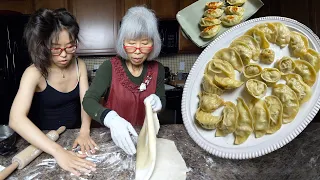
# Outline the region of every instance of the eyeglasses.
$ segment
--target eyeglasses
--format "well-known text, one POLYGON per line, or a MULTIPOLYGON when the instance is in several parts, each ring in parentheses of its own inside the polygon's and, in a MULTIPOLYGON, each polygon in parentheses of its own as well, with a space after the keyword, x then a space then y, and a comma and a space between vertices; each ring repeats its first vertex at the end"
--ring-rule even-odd
POLYGON ((124 46, 124 49, 129 53, 133 53, 138 49, 139 49, 141 53, 145 54, 150 53, 153 48, 153 46, 145 47, 140 47, 140 48, 133 46, 124 46))
POLYGON ((68 46, 64 48, 51 48, 50 51, 51 49, 51 54, 55 56, 59 56, 64 50, 67 54, 71 54, 75 52, 77 47, 76 45, 70 45, 72 46, 68 46))

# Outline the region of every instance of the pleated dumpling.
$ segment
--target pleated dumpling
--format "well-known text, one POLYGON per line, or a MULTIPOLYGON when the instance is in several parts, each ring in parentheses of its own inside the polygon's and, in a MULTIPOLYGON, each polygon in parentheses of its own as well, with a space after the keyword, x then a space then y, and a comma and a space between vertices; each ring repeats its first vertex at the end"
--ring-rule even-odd
POLYGON ((214 8, 216 9, 208 9, 204 12, 204 16, 207 17, 213 18, 217 18, 221 17, 224 11, 223 10, 219 8, 214 8))
POLYGON ((221 20, 221 21, 224 26, 233 26, 240 23, 243 18, 243 16, 235 15, 226 15, 222 17, 221 20))
POLYGON ((290 38, 289 47, 291 51, 295 57, 299 57, 305 52, 306 52, 309 47, 309 45, 308 38, 300 33, 293 31, 291 31, 290 36, 290 38))
POLYGON ((224 48, 215 53, 214 58, 219 59, 226 61, 228 61, 234 68, 236 70, 240 72, 242 71, 243 65, 240 55, 237 52, 237 51, 231 48, 224 48))
POLYGON ((222 77, 217 75, 215 76, 214 77, 214 83, 219 87, 225 90, 231 89, 235 89, 241 86, 244 83, 241 81, 239 81, 235 79, 227 77, 222 77))
POLYGON ((253 53, 251 49, 246 43, 239 41, 233 41, 230 46, 229 48, 231 48, 237 51, 240 56, 243 63, 243 65, 245 65, 249 64, 250 60, 252 59, 253 53))
POLYGON ((300 105, 299 104, 299 100, 295 92, 288 86, 284 84, 276 84, 273 88, 272 94, 278 97, 281 102, 283 106, 283 122, 284 124, 289 123, 295 118, 299 110, 300 105))
POLYGON ((195 118, 198 123, 202 128, 210 130, 215 129, 217 124, 220 120, 220 117, 218 116, 214 116, 210 113, 202 111, 200 108, 198 108, 195 115, 195 118))
POLYGON ((299 103, 300 105, 306 102, 311 98, 312 92, 310 86, 309 86, 305 83, 304 82, 301 76, 297 74, 291 73, 293 74, 289 74, 285 75, 284 80, 285 78, 286 83, 296 94, 299 100, 299 103))
POLYGON ((214 58, 214 59, 211 60, 214 67, 214 70, 213 71, 220 76, 223 75, 233 79, 235 78, 235 71, 232 65, 227 61, 226 61, 219 59, 214 58))
POLYGON ((221 120, 220 121, 217 126, 216 133, 215 135, 219 137, 222 136, 226 136, 226 135, 234 132, 236 128, 238 116, 239 116, 238 110, 235 104, 229 101, 227 101, 226 103, 225 101, 225 106, 222 112, 221 120))
POLYGON ((220 2, 207 2, 205 6, 206 6, 206 9, 214 9, 222 7, 224 4, 221 0, 220 2))
POLYGON ((210 76, 206 74, 204 74, 202 82, 202 87, 205 92, 214 94, 221 95, 224 91, 216 85, 215 85, 213 81, 213 77, 210 76))
POLYGON ((294 71, 296 67, 295 63, 291 57, 285 56, 283 57, 279 60, 276 62, 276 68, 280 69, 279 70, 283 75, 294 72, 294 71))
POLYGON ((261 51, 260 58, 260 62, 267 64, 269 64, 273 63, 273 62, 275 58, 275 53, 272 49, 266 48, 268 49, 264 49, 261 51))
POLYGON ((243 7, 231 6, 227 6, 225 9, 225 13, 228 15, 236 15, 243 16, 245 9, 243 7))
POLYGON ((260 45, 260 48, 265 49, 265 48, 269 48, 270 46, 270 45, 265 35, 266 34, 262 32, 262 31, 257 28, 252 28, 248 30, 245 34, 246 35, 252 36, 260 45))
POLYGON ((223 99, 219 96, 220 95, 208 93, 204 91, 199 94, 200 101, 199 105, 201 109, 202 110, 206 112, 212 112, 223 105, 224 103, 223 99))
POLYGON ((241 36, 233 41, 233 42, 235 41, 239 41, 244 43, 248 45, 250 48, 252 52, 252 58, 253 60, 257 60, 259 59, 260 51, 260 46, 258 42, 252 37, 247 35, 243 35, 241 36))
POLYGON ((261 74, 261 79, 265 82, 266 82, 267 85, 273 85, 281 79, 281 73, 278 69, 274 68, 264 68, 261 74))
POLYGON ((221 25, 212 25, 214 26, 209 26, 204 29, 202 29, 204 30, 200 32, 200 36, 203 38, 211 38, 215 36, 220 31, 221 25))
POLYGON ((263 24, 259 24, 254 27, 257 28, 262 31, 265 35, 265 36, 269 42, 274 43, 275 43, 277 38, 278 34, 276 27, 271 23, 261 23, 263 24))
POLYGON ((217 25, 221 24, 221 21, 219 19, 208 17, 203 17, 205 18, 201 18, 200 23, 199 23, 201 27, 205 27, 217 25))
POLYGON ((259 138, 265 135, 267 132, 269 128, 270 124, 270 114, 267 106, 263 99, 254 99, 249 108, 253 119, 253 124, 255 136, 257 138, 259 138))
POLYGON ((296 67, 294 72, 300 75, 305 83, 311 87, 312 87, 316 80, 316 75, 317 75, 315 70, 311 64, 306 61, 302 60, 295 60, 294 62, 296 67))
POLYGON ((277 35, 278 33, 276 40, 276 44, 282 48, 286 46, 288 43, 289 45, 290 40, 290 36, 291 32, 288 28, 287 26, 282 23, 278 22, 276 22, 272 24, 276 25, 275 26, 277 30, 277 35))
POLYGON ((260 98, 264 97, 267 91, 267 86, 264 82, 254 79, 249 79, 246 83, 246 88, 247 92, 255 98, 259 99, 260 98))
POLYGON ((251 63, 247 65, 244 67, 244 71, 243 74, 245 78, 250 79, 259 77, 262 71, 262 69, 260 65, 256 63, 251 63))
POLYGON ((283 107, 281 102, 278 97, 274 96, 275 95, 270 95, 265 98, 265 102, 268 108, 270 115, 270 125, 268 130, 267 131, 268 134, 272 134, 279 130, 281 128, 282 124, 283 107))
POLYGON ((227 3, 234 6, 241 6, 248 0, 227 0, 227 3))
POLYGON ((234 145, 235 144, 241 144, 246 141, 249 136, 253 131, 253 119, 250 111, 247 105, 244 100, 240 97, 238 97, 237 100, 237 106, 239 114, 239 117, 237 123, 236 129, 234 133, 235 137, 234 145))
POLYGON ((306 50, 308 51, 303 53, 302 54, 300 57, 301 59, 305 60, 311 64, 314 68, 316 71, 317 72, 319 71, 320 67, 320 54, 314 50, 310 48, 306 50))

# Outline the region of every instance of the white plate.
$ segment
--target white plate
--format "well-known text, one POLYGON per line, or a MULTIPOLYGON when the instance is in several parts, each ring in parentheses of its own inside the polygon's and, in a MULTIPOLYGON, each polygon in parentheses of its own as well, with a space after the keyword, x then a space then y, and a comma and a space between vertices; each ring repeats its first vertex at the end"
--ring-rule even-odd
MULTIPOLYGON (((205 9, 205 4, 208 2, 221 1, 219 0, 198 0, 198 1, 179 11, 176 15, 177 20, 185 33, 188 37, 190 39, 198 46, 201 47, 205 47, 212 41, 221 34, 231 28, 224 27, 222 26, 219 32, 216 36, 212 38, 207 40, 203 39, 199 36, 200 34, 199 23, 204 13, 205 9)), ((263 2, 260 0, 247 0, 243 6, 241 6, 245 8, 245 12, 243 16, 243 21, 247 20, 250 17, 255 13, 263 6, 263 2)))
MULTIPOLYGON (((196 125, 194 122, 194 117, 198 104, 199 100, 197 96, 200 91, 200 86, 205 68, 206 64, 210 61, 214 54, 220 49, 228 47, 234 39, 242 35, 248 30, 257 24, 269 22, 282 22, 290 29, 301 33, 308 37, 309 41, 309 46, 319 52, 320 52, 320 40, 308 27, 292 19, 281 17, 264 17, 262 18, 253 19, 236 26, 227 31, 217 38, 202 52, 193 66, 186 81, 183 93, 182 102, 182 112, 184 124, 189 134, 198 145, 210 153, 223 158, 234 159, 246 159, 253 158, 264 155, 284 146, 296 137, 310 122, 317 113, 320 106, 320 85, 317 75, 317 80, 312 89, 312 96, 309 101, 301 105, 299 112, 295 118, 291 123, 283 125, 280 130, 273 134, 264 136, 260 138, 254 138, 253 132, 243 144, 237 145, 233 144, 234 140, 233 133, 225 137, 215 137, 215 130, 211 131, 204 130, 196 125)), ((231 101, 236 104, 237 97, 241 96, 244 86, 243 86, 230 93, 224 93, 222 96, 225 101, 231 101)), ((276 56, 276 60, 286 55, 289 55, 288 47, 283 48, 282 50, 277 46, 270 43, 271 47, 275 52, 276 56)), ((222 107, 219 112, 214 112, 214 114, 220 114, 222 107)), ((266 65, 259 64, 263 67, 266 67, 266 65)), ((239 72, 236 78, 239 79, 239 72)), ((269 90, 267 95, 271 94, 269 90)))

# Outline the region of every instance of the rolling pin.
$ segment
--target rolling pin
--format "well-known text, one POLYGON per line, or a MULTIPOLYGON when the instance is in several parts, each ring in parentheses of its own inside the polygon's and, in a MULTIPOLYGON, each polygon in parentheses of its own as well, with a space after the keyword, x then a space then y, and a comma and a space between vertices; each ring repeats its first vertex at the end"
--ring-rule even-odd
MULTIPOLYGON (((5 170, 0 171, 0 180, 2 180, 9 176, 16 168, 21 169, 28 165, 28 164, 43 152, 43 151, 39 149, 32 145, 29 145, 29 146, 18 154, 14 156, 12 160, 12 164, 4 169, 5 170)), ((60 134, 65 131, 66 127, 65 126, 61 126, 58 130, 52 130, 46 134, 51 140, 55 141, 59 138, 59 134, 60 134)))

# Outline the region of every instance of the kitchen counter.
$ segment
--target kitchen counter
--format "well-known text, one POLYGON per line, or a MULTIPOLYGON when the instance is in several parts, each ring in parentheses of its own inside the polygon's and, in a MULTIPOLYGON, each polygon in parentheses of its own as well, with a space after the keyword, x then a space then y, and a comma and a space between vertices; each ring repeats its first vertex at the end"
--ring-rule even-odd
MULTIPOLYGON (((292 180, 305 179, 320 179, 320 123, 312 123, 297 137, 293 141, 281 148, 267 155, 249 160, 233 160, 223 159, 212 155, 206 152, 202 149, 191 139, 183 125, 162 125, 158 137, 164 138, 172 140, 176 143, 177 148, 186 162, 189 171, 187 174, 187 180, 218 179, 226 180, 241 179, 278 180, 288 179, 292 180)), ((45 168, 41 167, 48 158, 52 160, 50 155, 44 153, 28 165, 25 169, 16 171, 11 175, 9 179, 20 179, 33 176, 38 177, 38 179, 79 179, 60 168, 54 162, 50 166, 45 168)), ((110 170, 97 162, 97 171, 81 179, 133 179, 133 168, 128 168, 127 172, 119 175, 110 177, 109 172, 115 172, 110 170)), ((109 130, 105 128, 92 129, 92 136, 102 149, 113 145, 111 139, 109 130)), ((70 147, 78 133, 77 129, 73 130, 68 130, 61 135, 57 142, 64 147, 70 147)), ((1 165, 7 166, 10 164, 12 156, 7 157, 0 157, 1 165)), ((28 146, 27 142, 20 138, 17 143, 17 147, 21 150, 28 146)), ((131 165, 135 162, 131 156, 131 165)), ((118 149, 121 155, 125 156, 122 151, 118 149)), ((127 163, 126 158, 122 163, 127 163)), ((137 127, 136 130, 138 131, 141 129, 137 127)))

